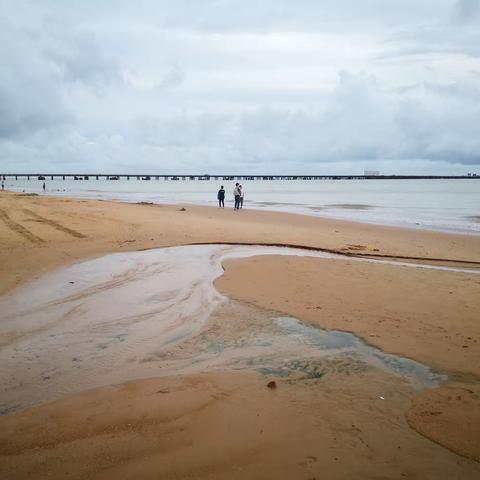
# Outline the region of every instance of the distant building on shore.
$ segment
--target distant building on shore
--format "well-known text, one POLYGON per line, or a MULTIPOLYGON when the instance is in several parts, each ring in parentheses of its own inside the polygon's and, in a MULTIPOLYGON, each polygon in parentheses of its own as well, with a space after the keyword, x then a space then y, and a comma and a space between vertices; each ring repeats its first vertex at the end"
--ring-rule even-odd
POLYGON ((367 176, 379 176, 380 174, 380 172, 379 171, 369 170, 364 170, 364 175, 367 176))

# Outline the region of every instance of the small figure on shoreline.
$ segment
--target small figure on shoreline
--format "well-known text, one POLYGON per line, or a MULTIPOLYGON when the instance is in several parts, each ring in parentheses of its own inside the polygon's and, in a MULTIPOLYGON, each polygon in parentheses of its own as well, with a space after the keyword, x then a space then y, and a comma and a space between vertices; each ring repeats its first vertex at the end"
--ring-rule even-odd
POLYGON ((47 191, 46 190, 46 185, 44 181, 43 183, 43 192, 47 191))
POLYGON ((219 208, 224 208, 224 204, 225 194, 224 186, 221 186, 221 187, 217 194, 218 204, 219 202, 219 208))
POLYGON ((244 198, 244 189, 242 185, 238 186, 240 187, 240 208, 243 208, 244 198))
POLYGON ((234 199, 235 201, 234 206, 234 210, 239 210, 240 206, 241 191, 241 187, 238 182, 237 182, 233 191, 234 199))
POLYGON ((4 189, 4 182, 2 179, 1 186, 2 192, 4 189))

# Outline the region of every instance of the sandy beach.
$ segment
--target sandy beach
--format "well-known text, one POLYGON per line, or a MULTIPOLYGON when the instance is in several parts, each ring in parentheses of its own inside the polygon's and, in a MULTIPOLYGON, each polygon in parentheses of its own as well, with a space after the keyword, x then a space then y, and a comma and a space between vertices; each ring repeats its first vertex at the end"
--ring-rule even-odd
POLYGON ((367 478, 477 479, 480 475, 480 236, 395 228, 282 213, 177 205, 133 204, 0 193, 0 294, 6 308, 0 314, 0 355, 4 355, 1 403, 7 405, 0 419, 0 477, 9 479, 86 478, 92 479, 215 478, 367 478), (215 289, 198 290, 198 298, 218 294, 201 323, 193 329, 176 330, 198 316, 193 287, 178 272, 187 272, 189 263, 182 250, 165 250, 166 259, 150 249, 196 245, 199 260, 214 281, 215 289), (107 282, 95 262, 89 269, 100 277, 85 287, 76 280, 63 282, 78 290, 42 303, 50 288, 78 270, 67 270, 86 261, 99 262, 107 255, 118 254, 126 266, 107 282), (158 305, 155 314, 170 318, 178 305, 186 306, 170 328, 172 342, 152 345, 138 335, 146 318, 153 320, 150 304, 158 305), (88 336, 96 321, 95 312, 112 315, 99 332, 119 341, 96 350, 97 343, 74 343, 79 334, 88 336), (329 353, 317 348, 317 336, 325 337, 325 330, 354 333, 348 352, 341 347, 329 353), (265 254, 253 250, 244 258, 223 257, 239 244, 300 247, 310 256, 272 250, 265 254), (132 291, 138 292, 137 302, 147 309, 136 317, 119 301, 132 291), (18 318, 7 309, 28 297, 28 301, 18 318), (125 315, 120 329, 115 310, 115 297, 125 315), (45 376, 43 368, 56 360, 62 366, 45 376), (15 395, 25 398, 29 408, 15 407, 15 395), (158 268, 147 271, 150 252, 158 268), (411 380, 419 369, 424 372, 420 383, 411 380), (132 289, 138 275, 144 275, 144 283, 132 289), (225 269, 224 275, 209 269, 214 264, 225 269), (155 285, 159 287, 146 293, 145 285, 155 285), (333 256, 314 257, 315 251, 333 256), (49 277, 63 271, 65 276, 49 277))

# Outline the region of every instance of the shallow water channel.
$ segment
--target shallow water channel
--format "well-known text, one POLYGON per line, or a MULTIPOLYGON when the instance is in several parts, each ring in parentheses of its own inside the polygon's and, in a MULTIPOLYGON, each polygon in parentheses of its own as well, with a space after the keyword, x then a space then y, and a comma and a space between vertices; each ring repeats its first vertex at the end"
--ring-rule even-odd
MULTIPOLYGON (((230 301, 214 288, 213 281, 222 274, 222 260, 260 255, 298 255, 325 258, 343 258, 324 253, 276 247, 204 245, 176 247, 113 254, 67 267, 41 277, 0 299, 0 415, 86 389, 154 376, 226 370, 254 369, 262 373, 292 378, 320 378, 326 371, 340 367, 357 372, 367 367, 379 368, 404 378, 417 388, 433 386, 446 377, 415 361, 387 354, 347 332, 329 331, 305 324, 296 319, 230 301)), ((411 268, 435 268, 412 264, 411 268)))

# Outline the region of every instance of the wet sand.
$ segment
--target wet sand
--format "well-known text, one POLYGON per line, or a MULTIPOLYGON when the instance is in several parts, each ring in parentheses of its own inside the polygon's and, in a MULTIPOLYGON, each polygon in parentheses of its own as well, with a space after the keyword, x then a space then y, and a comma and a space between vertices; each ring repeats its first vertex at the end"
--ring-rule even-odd
POLYGON ((92 478, 97 479, 210 478, 260 479, 283 478, 301 479, 312 478, 454 478, 477 479, 480 469, 477 463, 454 454, 410 429, 402 413, 408 409, 411 392, 391 377, 376 372, 353 375, 335 373, 318 380, 289 382, 280 380, 276 389, 265 388, 265 379, 257 374, 231 373, 171 377, 138 381, 133 383, 89 392, 2 418, 1 423, 2 472, 4 478, 92 478))
POLYGON ((43 196, 26 196, 2 191, 0 198, 0 294, 55 268, 75 261, 113 252, 198 243, 273 243, 329 249, 347 253, 446 259, 480 262, 480 236, 448 234, 421 230, 412 230, 282 213, 246 210, 238 212, 207 207, 133 204, 80 200, 43 196))
MULTIPOLYGON (((333 255, 288 248, 204 245, 175 247, 136 252, 116 253, 61 269, 32 282, 0 300, 2 319, 0 326, 0 374, 3 384, 0 412, 4 414, 95 387, 161 375, 201 373, 220 370, 251 370, 285 376, 297 373, 304 375, 323 375, 325 359, 338 358, 354 364, 372 366, 400 376, 418 388, 434 387, 447 377, 431 371, 429 367, 405 358, 389 355, 363 342, 352 334, 305 325, 298 318, 282 316, 274 309, 247 307, 243 301, 234 305, 214 288, 213 281, 222 275, 222 262, 229 258, 244 258, 261 254, 262 258, 283 255, 288 258, 300 256, 306 260, 328 261, 333 255), (217 319, 214 329, 210 318, 217 319)), ((418 269, 413 263, 409 268, 418 269)))
POLYGON ((479 323, 480 301, 480 276, 478 272, 464 273, 366 262, 353 260, 306 258, 290 256, 267 256, 238 260, 229 260, 223 263, 227 273, 216 281, 217 289, 231 298, 289 314, 325 328, 354 332, 368 342, 388 352, 414 358, 437 369, 459 374, 480 377, 480 332, 479 323))
MULTIPOLYGON (((478 351, 478 275, 341 259, 274 256, 225 261, 226 275, 217 280, 218 293, 204 277, 208 271, 216 277, 218 256, 198 253, 204 266, 189 271, 191 254, 163 261, 155 252, 139 252, 142 262, 101 258, 106 253, 193 243, 273 243, 315 247, 355 255, 415 257, 414 262, 474 270, 480 258, 480 237, 405 230, 267 212, 233 212, 201 207, 135 205, 1 194, 0 199, 0 242, 2 322, 0 336, 2 360, 2 403, 13 412, 0 418, 0 473, 3 478, 419 478, 479 478, 478 455, 478 351), (328 332, 321 328, 353 332, 372 344, 340 332, 328 332), (21 408, 54 399, 59 400, 27 409, 21 408), (98 258, 85 266, 77 261, 98 258), (277 388, 266 386, 273 379, 277 388)), ((217 251, 219 246, 201 246, 198 251, 217 251)))
POLYGON ((480 302, 480 278, 478 273, 465 273, 345 260, 343 267, 340 260, 278 256, 280 257, 256 257, 243 260, 230 260, 224 263, 227 273, 215 282, 221 292, 236 300, 275 310, 304 319, 313 324, 327 328, 354 332, 366 341, 385 351, 416 359, 449 377, 438 389, 425 391, 420 397, 413 397, 412 408, 406 413, 410 426, 435 441, 454 451, 479 461, 480 455, 480 330, 479 322, 480 302))

